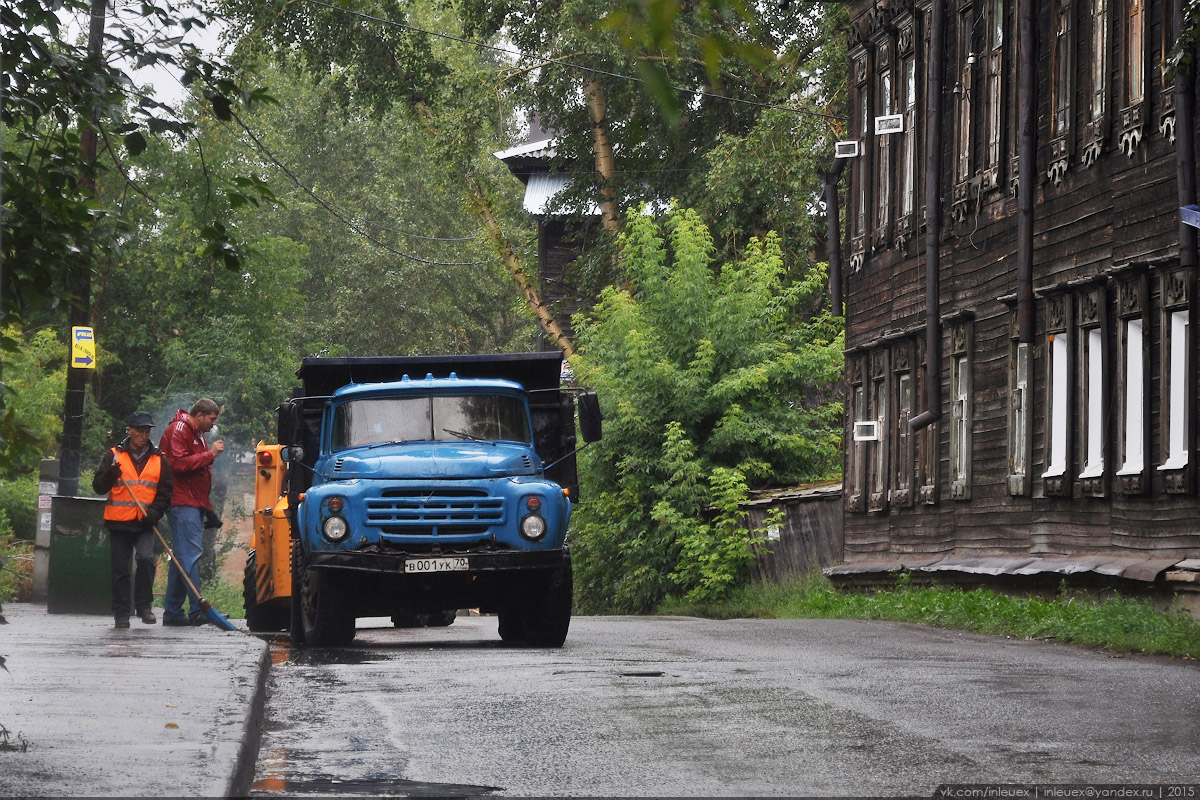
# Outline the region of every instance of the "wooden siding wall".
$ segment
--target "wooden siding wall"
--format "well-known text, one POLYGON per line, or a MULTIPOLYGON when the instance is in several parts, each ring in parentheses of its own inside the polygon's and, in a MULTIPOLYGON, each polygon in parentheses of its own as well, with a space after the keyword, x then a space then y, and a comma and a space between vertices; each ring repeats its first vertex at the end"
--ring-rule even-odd
MULTIPOLYGON (((1072 105, 1074 152, 1058 186, 1049 177, 1050 3, 1038 2, 1038 154, 1034 236, 1035 339, 1030 366, 1031 455, 1026 474, 1032 491, 1026 496, 1011 496, 1008 484, 1008 414, 1012 337, 1012 298, 1017 289, 1016 197, 1009 187, 1015 172, 1016 4, 1006 2, 1005 41, 1012 43, 1005 61, 1007 94, 999 190, 982 190, 968 202, 966 217, 954 222, 951 216, 956 116, 951 88, 956 82, 953 48, 959 3, 948 9, 944 156, 940 302, 943 316, 943 363, 936 368, 943 387, 943 415, 937 426, 936 500, 874 511, 846 506, 843 555, 847 562, 880 560, 899 556, 1066 555, 1093 552, 1200 557, 1200 505, 1196 477, 1198 419, 1190 419, 1188 493, 1166 494, 1156 467, 1161 464, 1163 323, 1162 280, 1168 270, 1179 267, 1175 146, 1157 127, 1163 101, 1159 61, 1164 0, 1151 0, 1148 9, 1153 25, 1146 30, 1149 110, 1141 141, 1129 156, 1118 145, 1121 50, 1112 49, 1108 132, 1098 159, 1088 167, 1082 156, 1090 21, 1086 4, 1076 2, 1076 88, 1072 105), (1105 497, 1081 496, 1077 486, 1065 496, 1047 496, 1041 474, 1046 470, 1047 360, 1047 304, 1056 291, 1073 300, 1086 285, 1102 286, 1108 305, 1106 395, 1120 398, 1122 376, 1117 371, 1121 332, 1114 280, 1145 275, 1146 414, 1150 416, 1145 448, 1150 486, 1144 494, 1118 494, 1113 473, 1121 466, 1115 441, 1122 427, 1114 399, 1105 423, 1105 497), (955 320, 967 320, 971 330, 970 371, 971 442, 969 495, 952 500, 949 487, 951 410, 949 328, 955 320)), ((872 249, 870 188, 864 260, 846 270, 847 380, 851 381, 853 359, 868 363, 874 354, 903 342, 920 347, 925 315, 923 228, 905 244, 872 249)), ((895 17, 916 14, 918 49, 927 45, 928 4, 904 2, 889 5, 853 0, 851 12, 856 32, 851 42, 869 53, 895 17)), ((1072 328, 1071 374, 1075 389, 1068 475, 1080 472, 1078 328, 1072 328)), ((853 404, 848 401, 845 434, 847 497, 854 465, 853 404)), ((857 188, 851 181, 846 190, 845 236, 850 239, 857 188)), ((1123 28, 1122 4, 1116 4, 1111 30, 1118 46, 1123 28)), ((1197 364, 1189 368, 1191 409, 1197 408, 1197 364)), ((873 152, 872 132, 856 131, 850 135, 859 138, 866 153, 873 152)), ((1194 359, 1197 310, 1191 311, 1194 359)), ((914 407, 923 411, 923 392, 918 391, 914 407)), ((982 134, 976 134, 975 153, 982 153, 982 134)))
POLYGON ((768 505, 757 504, 749 508, 749 528, 755 532, 761 544, 756 562, 751 566, 754 580, 776 582, 786 578, 802 576, 824 567, 840 563, 842 559, 842 499, 840 491, 819 496, 782 499, 768 505), (778 527, 778 539, 768 541, 763 534, 762 528, 770 513, 777 510, 784 515, 778 527))

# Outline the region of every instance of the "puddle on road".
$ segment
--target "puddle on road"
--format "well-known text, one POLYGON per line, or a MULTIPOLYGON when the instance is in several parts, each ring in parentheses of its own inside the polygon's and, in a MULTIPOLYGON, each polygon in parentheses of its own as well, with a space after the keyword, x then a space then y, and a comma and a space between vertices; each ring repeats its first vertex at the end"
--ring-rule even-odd
POLYGON ((359 664, 379 662, 390 660, 387 653, 352 647, 332 648, 296 648, 292 646, 272 644, 270 650, 271 662, 273 666, 310 666, 359 664))

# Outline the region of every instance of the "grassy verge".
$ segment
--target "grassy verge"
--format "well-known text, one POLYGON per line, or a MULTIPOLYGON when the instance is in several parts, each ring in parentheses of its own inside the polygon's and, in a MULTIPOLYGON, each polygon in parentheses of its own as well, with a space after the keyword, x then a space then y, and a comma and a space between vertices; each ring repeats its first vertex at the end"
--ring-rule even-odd
POLYGON ((1181 611, 1160 611, 1147 602, 1117 596, 1099 602, 1066 596, 1052 600, 1009 596, 982 589, 967 591, 950 587, 917 587, 902 578, 896 588, 867 593, 838 592, 820 573, 809 577, 779 584, 754 584, 736 591, 723 603, 692 604, 669 598, 659 609, 660 614, 687 615, 724 619, 751 617, 766 618, 831 618, 904 621, 1020 638, 1048 639, 1118 651, 1166 655, 1191 659, 1200 658, 1200 621, 1181 611))

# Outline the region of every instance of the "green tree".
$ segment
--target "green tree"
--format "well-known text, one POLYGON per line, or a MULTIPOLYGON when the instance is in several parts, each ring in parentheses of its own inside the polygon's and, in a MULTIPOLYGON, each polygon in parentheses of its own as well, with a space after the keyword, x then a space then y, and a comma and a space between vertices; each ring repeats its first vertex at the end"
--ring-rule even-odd
POLYGON ((605 438, 579 456, 590 501, 579 508, 574 532, 577 598, 583 610, 647 611, 668 593, 681 592, 695 599, 721 595, 743 578, 752 553, 738 505, 753 487, 814 481, 838 474, 841 403, 832 390, 841 374, 843 339, 840 319, 814 312, 824 291, 824 269, 814 268, 800 282, 787 282, 778 235, 748 241, 742 259, 719 264, 711 235, 694 210, 675 210, 661 223, 641 214, 630 214, 621 241, 621 259, 630 282, 627 289, 607 288, 590 319, 576 318, 580 352, 573 363, 580 381, 599 390, 605 414, 605 438))

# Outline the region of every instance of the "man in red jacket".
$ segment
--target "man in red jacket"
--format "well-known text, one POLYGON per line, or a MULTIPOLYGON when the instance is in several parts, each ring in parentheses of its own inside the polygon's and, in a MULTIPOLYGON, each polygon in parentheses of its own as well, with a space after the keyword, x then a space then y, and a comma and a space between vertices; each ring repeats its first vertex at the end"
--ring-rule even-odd
MULTIPOLYGON (((215 440, 210 447, 203 435, 212 429, 219 414, 219 407, 212 399, 202 398, 196 401, 189 412, 180 409, 162 436, 159 448, 168 460, 173 480, 173 492, 168 513, 175 556, 195 586, 200 586, 198 565, 203 552, 203 523, 205 512, 212 512, 210 497, 212 478, 211 464, 224 449, 224 440, 215 440)), ((191 592, 177 570, 173 569, 169 571, 164 607, 163 625, 201 625, 205 619, 197 596, 191 592), (190 613, 184 614, 184 599, 189 599, 190 613)))

